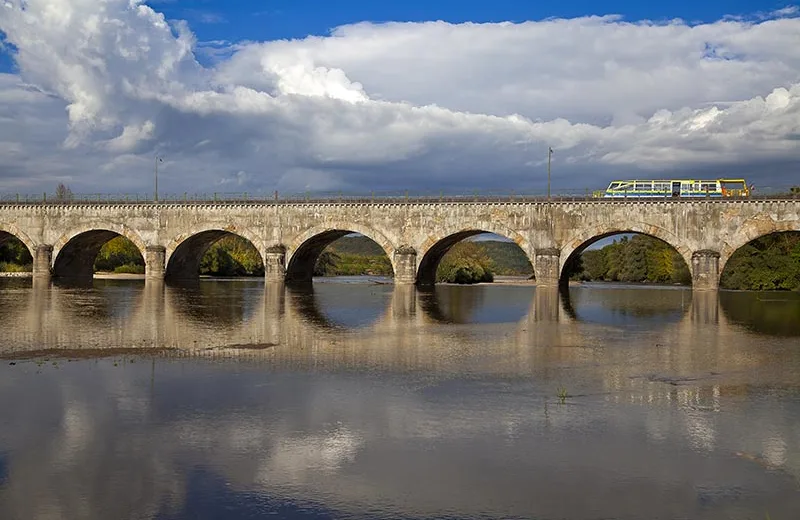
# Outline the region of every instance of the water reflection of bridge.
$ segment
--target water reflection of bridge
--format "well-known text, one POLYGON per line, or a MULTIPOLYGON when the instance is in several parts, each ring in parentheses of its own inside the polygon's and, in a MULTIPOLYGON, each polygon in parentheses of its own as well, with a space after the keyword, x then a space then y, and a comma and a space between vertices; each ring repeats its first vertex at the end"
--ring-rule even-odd
MULTIPOLYGON (((61 287, 20 288, 17 305, 0 305, 0 320, 7 348, 56 347, 170 346, 181 349, 171 355, 234 359, 237 377, 215 374, 215 385, 206 392, 250 397, 249 404, 271 392, 256 393, 255 386, 274 381, 273 392, 292 377, 281 378, 280 370, 304 369, 320 386, 283 397, 276 409, 252 407, 251 416, 221 400, 194 413, 169 407, 186 404, 186 395, 171 401, 138 381, 151 367, 116 371, 109 364, 95 368, 105 376, 86 393, 71 379, 58 397, 64 408, 60 427, 29 428, 30 416, 52 421, 42 392, 30 392, 24 421, 10 421, 4 435, 27 447, 24 456, 12 460, 7 503, 20 519, 43 516, 97 518, 154 517, 166 501, 177 507, 189 499, 182 465, 188 460, 201 460, 235 489, 297 499, 328 497, 346 511, 365 510, 378 495, 391 504, 404 504, 406 492, 415 497, 418 517, 441 516, 458 499, 468 517, 485 506, 473 490, 489 490, 492 501, 523 517, 526 505, 519 496, 545 501, 553 475, 598 497, 621 492, 609 479, 565 480, 576 474, 600 477, 613 467, 632 477, 624 486, 638 502, 632 510, 644 515, 669 486, 701 473, 698 482, 708 481, 709 455, 716 447, 728 469, 736 453, 757 454, 759 464, 800 476, 800 455, 792 441, 797 429, 779 403, 761 402, 747 411, 752 420, 737 423, 738 415, 715 414, 723 397, 751 391, 736 375, 770 365, 769 353, 752 348, 752 337, 727 319, 716 294, 665 290, 638 307, 637 320, 626 321, 632 292, 576 289, 569 296, 527 287, 515 292, 520 311, 513 322, 498 322, 474 310, 482 291, 422 292, 410 287, 362 287, 379 306, 374 321, 350 328, 334 310, 347 303, 326 301, 325 286, 308 293, 260 283, 237 286, 205 283, 192 287, 109 285, 90 291, 61 287), (432 399, 425 391, 398 391, 395 384, 369 386, 370 392, 340 390, 350 382, 347 369, 356 366, 386 376, 404 372, 402 382, 436 386, 458 374, 470 377, 489 375, 534 385, 537 391, 509 392, 482 402, 480 381, 453 395, 432 399), (508 483, 482 487, 485 468, 448 450, 399 451, 375 458, 375 450, 388 451, 380 440, 433 439, 462 442, 507 429, 507 437, 492 437, 510 467, 508 483), (590 422, 602 424, 596 430, 602 451, 593 442, 553 443, 545 454, 530 444, 518 444, 517 432, 550 431, 563 440, 590 422), (641 464, 663 440, 686 442, 697 464, 641 464), (561 385, 577 396, 579 406, 543 407, 561 385), (103 478, 119 468, 147 486, 112 487, 103 478), (550 472, 519 473, 549 455, 550 472), (425 473, 427 478, 402 479, 403 471, 386 471, 387 465, 425 473), (29 489, 68 490, 32 501, 29 489), (614 323, 594 311, 599 291, 614 323), (280 405, 297 411, 312 427, 303 428, 280 405), (514 472, 537 479, 519 491, 514 472), (238 367, 259 366, 252 374, 239 374, 238 367), (330 428, 331 409, 342 423, 330 428), (317 377, 324 372, 346 374, 341 377, 317 377), (627 405, 604 408, 602 402, 627 405), (629 412, 642 403, 642 414, 629 412), (349 471, 357 458, 359 471, 349 471)), ((165 362, 156 375, 174 388, 199 389, 185 382, 199 373, 165 362)), ((486 304, 506 288, 492 288, 486 304)), ((17 399, 15 392, 5 392, 1 399, 17 399)), ((780 483, 772 470, 768 484, 780 483)), ((552 517, 565 506, 557 503, 552 517)))
POLYGON ((373 363, 387 367, 411 361, 441 368, 457 361, 436 357, 456 340, 465 348, 479 349, 484 355, 493 352, 504 359, 496 367, 516 374, 533 368, 542 356, 594 359, 604 347, 604 336, 629 333, 631 327, 638 328, 632 339, 646 349, 672 347, 671 352, 691 352, 691 356, 734 348, 726 339, 742 329, 729 326, 716 294, 676 290, 663 292, 631 317, 632 326, 619 316, 631 310, 626 294, 605 293, 602 312, 615 316, 613 325, 598 319, 593 291, 576 290, 567 292, 531 287, 470 288, 459 293, 441 287, 427 292, 411 286, 383 286, 348 288, 355 298, 371 297, 367 309, 355 307, 352 313, 342 311, 341 286, 329 289, 320 283, 315 289, 294 290, 279 284, 244 283, 232 290, 230 283, 200 283, 193 286, 174 287, 151 281, 144 286, 110 284, 90 291, 45 285, 19 292, 27 298, 1 315, 7 350, 154 347, 175 349, 174 355, 222 356, 292 363, 324 358, 331 363, 373 363), (487 298, 486 309, 493 309, 498 296, 511 306, 502 317, 481 311, 481 298, 487 298), (363 314, 372 312, 373 322, 364 323, 363 314), (357 324, 346 322, 357 315, 357 324))

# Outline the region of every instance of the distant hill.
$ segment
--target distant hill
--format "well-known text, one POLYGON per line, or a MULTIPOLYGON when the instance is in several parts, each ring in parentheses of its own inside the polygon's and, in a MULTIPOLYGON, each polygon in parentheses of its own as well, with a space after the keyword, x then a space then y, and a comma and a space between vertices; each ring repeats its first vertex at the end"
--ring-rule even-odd
POLYGON ((327 249, 340 254, 349 254, 363 256, 370 256, 385 255, 384 250, 374 241, 364 236, 346 236, 332 243, 327 249))
POLYGON ((495 275, 518 276, 528 276, 533 274, 532 266, 523 250, 516 244, 512 242, 496 241, 481 241, 475 243, 485 250, 486 254, 493 260, 493 270, 495 275))

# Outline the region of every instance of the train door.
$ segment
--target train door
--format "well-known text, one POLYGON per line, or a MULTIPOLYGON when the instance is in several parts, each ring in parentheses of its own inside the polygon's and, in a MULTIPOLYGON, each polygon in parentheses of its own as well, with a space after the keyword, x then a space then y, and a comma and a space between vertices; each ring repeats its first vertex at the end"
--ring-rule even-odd
POLYGON ((681 182, 679 181, 673 181, 672 184, 672 189, 671 189, 673 198, 674 197, 678 197, 680 196, 681 188, 681 182))

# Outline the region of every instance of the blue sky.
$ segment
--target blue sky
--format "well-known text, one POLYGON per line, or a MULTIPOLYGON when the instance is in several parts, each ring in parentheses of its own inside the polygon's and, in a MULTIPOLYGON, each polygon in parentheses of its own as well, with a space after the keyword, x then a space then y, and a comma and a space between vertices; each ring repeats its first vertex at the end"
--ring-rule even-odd
POLYGON ((416 21, 442 20, 454 23, 471 22, 491 22, 539 20, 551 17, 571 18, 589 15, 619 14, 630 20, 645 19, 659 21, 681 18, 689 22, 707 22, 717 20, 727 15, 753 17, 759 12, 769 12, 788 6, 786 2, 766 0, 687 1, 659 2, 607 0, 560 1, 554 2, 511 0, 472 1, 466 0, 407 0, 403 1, 349 0, 326 1, 314 0, 180 0, 151 3, 169 17, 189 20, 201 40, 268 40, 288 38, 301 38, 308 35, 326 35, 332 27, 359 22, 416 21))
MULTIPOLYGON (((508 0, 476 1, 460 0, 418 0, 396 1, 360 0, 155 0, 148 3, 171 19, 181 19, 189 22, 200 41, 223 40, 227 41, 292 39, 315 35, 321 36, 329 34, 331 29, 343 25, 361 22, 418 21, 442 20, 454 23, 540 20, 552 17, 574 18, 579 16, 618 14, 629 20, 648 20, 661 21, 680 18, 692 23, 713 21, 729 15, 751 18, 786 7, 788 2, 767 0, 687 1, 659 2, 606 0, 601 2, 592 0, 555 2, 508 0)), ((9 52, 0 52, 0 72, 12 70, 13 62, 9 52)))
POLYGON ((487 192, 541 194, 546 190, 546 150, 553 147, 553 192, 584 195, 620 178, 743 177, 765 189, 800 183, 791 176, 800 166, 800 8, 783 1, 670 2, 610 1, 539 2, 515 0, 472 1, 152 0, 138 9, 125 0, 4 0, 0 5, 0 29, 6 48, 0 51, 0 120, 18 123, 0 125, 0 193, 38 192, 63 182, 78 192, 148 193, 154 154, 164 157, 162 189, 167 192, 364 192, 462 193, 487 192), (623 17, 590 19, 590 15, 623 17))

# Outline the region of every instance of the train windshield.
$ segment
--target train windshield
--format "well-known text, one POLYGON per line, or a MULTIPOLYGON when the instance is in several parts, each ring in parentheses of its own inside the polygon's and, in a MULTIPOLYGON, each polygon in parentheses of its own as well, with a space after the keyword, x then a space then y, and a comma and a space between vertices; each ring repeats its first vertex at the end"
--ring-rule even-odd
POLYGON ((720 183, 723 189, 727 191, 738 190, 746 190, 746 182, 743 180, 721 180, 720 183))

